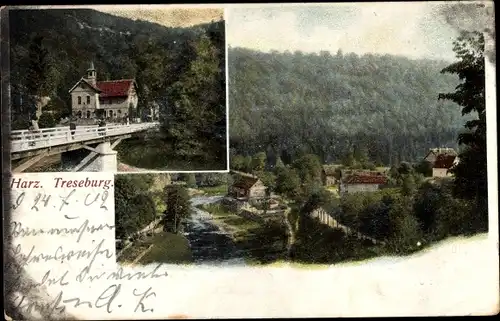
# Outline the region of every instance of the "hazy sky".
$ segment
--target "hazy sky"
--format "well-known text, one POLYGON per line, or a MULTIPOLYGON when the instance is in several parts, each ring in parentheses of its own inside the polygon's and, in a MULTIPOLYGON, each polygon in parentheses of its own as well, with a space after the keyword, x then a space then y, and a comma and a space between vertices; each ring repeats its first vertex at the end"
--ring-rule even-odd
POLYGON ((48 5, 44 6, 22 6, 18 8, 31 9, 73 9, 77 8, 81 9, 88 8, 132 19, 139 19, 156 23, 169 27, 186 27, 199 24, 208 23, 212 21, 218 21, 224 18, 224 9, 219 5, 59 5, 53 6, 48 5))
POLYGON ((209 7, 203 8, 199 6, 194 6, 190 8, 155 5, 114 6, 96 6, 94 9, 113 14, 133 19, 140 19, 149 21, 171 27, 184 27, 221 20, 224 14, 224 10, 220 8, 215 8, 209 7))
POLYGON ((264 51, 276 50, 281 51, 291 51, 316 52, 327 50, 335 53, 340 47, 344 52, 390 54, 402 55, 412 58, 429 58, 453 60, 452 42, 458 33, 438 14, 436 3, 414 2, 416 3, 343 3, 295 5, 251 6, 247 8, 232 8, 226 11, 228 44, 233 47, 239 46, 264 51))

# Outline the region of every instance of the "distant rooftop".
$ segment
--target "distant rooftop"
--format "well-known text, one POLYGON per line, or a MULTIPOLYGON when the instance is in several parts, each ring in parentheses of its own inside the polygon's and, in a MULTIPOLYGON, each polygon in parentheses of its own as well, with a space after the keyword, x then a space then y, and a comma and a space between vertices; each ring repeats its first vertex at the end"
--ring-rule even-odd
POLYGON ((453 155, 439 154, 437 157, 435 162, 434 163, 434 168, 441 168, 448 169, 452 167, 455 161, 456 157, 457 156, 453 155))
POLYGON ((344 183, 347 184, 386 184, 387 182, 387 177, 381 174, 380 175, 360 174, 351 174, 345 179, 344 183))

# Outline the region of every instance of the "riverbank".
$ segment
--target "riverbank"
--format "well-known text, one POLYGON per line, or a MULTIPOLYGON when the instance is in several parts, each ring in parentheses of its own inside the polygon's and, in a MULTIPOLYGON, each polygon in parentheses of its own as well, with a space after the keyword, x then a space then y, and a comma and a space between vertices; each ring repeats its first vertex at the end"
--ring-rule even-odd
POLYGON ((205 196, 219 196, 224 195, 226 194, 228 190, 228 186, 227 184, 223 184, 223 185, 214 186, 204 187, 198 187, 197 189, 203 192, 205 196))
POLYGON ((135 137, 125 140, 116 147, 120 161, 132 167, 150 170, 161 170, 178 171, 195 170, 199 171, 204 170, 227 170, 226 149, 224 145, 217 144, 216 142, 210 141, 203 145, 204 149, 199 154, 193 155, 176 155, 173 147, 160 136, 152 136, 147 138, 143 137, 135 137))
POLYGON ((265 264, 269 264, 279 260, 284 260, 287 256, 288 235, 286 229, 278 224, 264 224, 239 215, 227 209, 219 203, 214 203, 205 205, 199 205, 199 208, 210 213, 212 217, 211 221, 230 236, 238 250, 241 256, 247 264, 253 264, 258 265, 265 264))
POLYGON ((162 232, 146 237, 144 240, 138 241, 127 249, 124 252, 119 259, 119 262, 126 263, 133 263, 140 255, 144 255, 134 264, 143 265, 154 263, 185 264, 192 263, 193 259, 188 240, 183 235, 166 232, 162 232))

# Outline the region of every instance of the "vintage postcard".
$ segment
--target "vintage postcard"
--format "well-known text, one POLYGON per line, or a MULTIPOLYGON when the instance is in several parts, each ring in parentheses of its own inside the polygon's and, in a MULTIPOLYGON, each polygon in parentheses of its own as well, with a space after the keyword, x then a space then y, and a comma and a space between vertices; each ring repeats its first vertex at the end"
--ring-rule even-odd
MULTIPOLYGON (((6 218, 6 315, 13 319, 104 319, 362 317, 490 315, 499 313, 498 229, 495 50, 493 2, 435 2, 213 5, 207 6, 137 6, 132 12, 113 7, 43 11, 66 22, 62 35, 82 31, 81 37, 68 36, 68 53, 56 52, 66 59, 73 53, 83 62, 91 49, 77 45, 80 38, 95 34, 85 25, 73 24, 74 17, 94 28, 101 19, 138 33, 123 44, 110 35, 87 65, 67 67, 81 74, 66 77, 51 71, 72 103, 71 116, 81 122, 94 120, 86 100, 86 90, 98 89, 90 103, 103 100, 99 77, 125 78, 125 72, 112 73, 113 68, 134 71, 138 89, 144 72, 154 81, 146 94, 159 104, 159 113, 152 112, 122 125, 76 125, 75 137, 79 128, 143 128, 120 137, 96 142, 98 147, 80 147, 91 152, 106 142, 117 149, 117 171, 82 168, 82 173, 62 172, 63 156, 55 172, 13 172, 6 185, 9 208, 6 218), (170 165, 183 159, 154 144, 172 143, 172 127, 182 140, 176 150, 203 148, 214 137, 228 135, 228 145, 221 139, 211 159, 185 157, 175 172, 170 165), (134 64, 118 53, 147 38, 154 49, 162 40, 169 49, 160 60, 153 50, 134 59, 152 59, 160 69, 134 64), (195 96, 229 103, 218 117, 224 118, 202 142, 193 128, 217 118, 191 100, 195 96), (196 160, 210 169, 217 169, 213 161, 228 146, 228 172, 193 172, 196 160), (174 23, 162 35, 148 29, 168 17, 174 23), (216 83, 219 71, 227 71, 227 91, 208 86, 216 83), (188 33, 195 46, 178 48, 173 43, 188 33), (124 173, 124 163, 150 172, 124 173), (168 115, 186 123, 171 123, 165 114, 171 107, 178 113, 168 115), (166 92, 165 105, 161 105, 162 86, 173 78, 166 92), (174 70, 181 52, 191 57, 174 70), (202 17, 206 24, 183 25, 202 17), (157 153, 155 169, 148 157, 157 153), (184 11, 184 18, 166 13, 184 11), (105 48, 114 48, 109 61, 105 48), (208 112, 193 118, 199 108, 208 112), (226 48, 224 52, 217 51, 217 43, 226 48), (219 89, 228 97, 217 96, 219 89)), ((57 28, 31 9, 29 18, 16 12, 20 24, 39 21, 57 28)), ((95 110, 105 122, 112 107, 99 108, 95 110)), ((19 44, 19 58, 30 53, 19 44)), ((16 66, 11 60, 11 72, 24 66, 16 66)), ((136 89, 139 107, 141 90, 136 89)))
POLYGON ((226 106, 225 35, 225 24, 222 8, 161 8, 153 10, 140 10, 125 6, 26 9, 22 7, 9 9, 10 44, 11 146, 12 171, 17 172, 99 171, 125 172, 164 171, 224 171, 228 170, 226 106))

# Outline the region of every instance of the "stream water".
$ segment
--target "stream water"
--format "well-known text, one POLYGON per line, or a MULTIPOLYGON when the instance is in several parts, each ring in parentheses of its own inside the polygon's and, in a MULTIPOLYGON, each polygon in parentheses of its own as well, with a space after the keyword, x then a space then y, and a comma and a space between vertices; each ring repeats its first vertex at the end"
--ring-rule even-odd
POLYGON ((183 222, 184 231, 184 235, 189 241, 195 264, 228 265, 245 265, 242 253, 238 250, 229 234, 219 228, 213 221, 211 214, 195 207, 198 205, 214 203, 220 200, 222 196, 198 196, 191 198, 191 202, 193 209, 191 216, 183 222))

